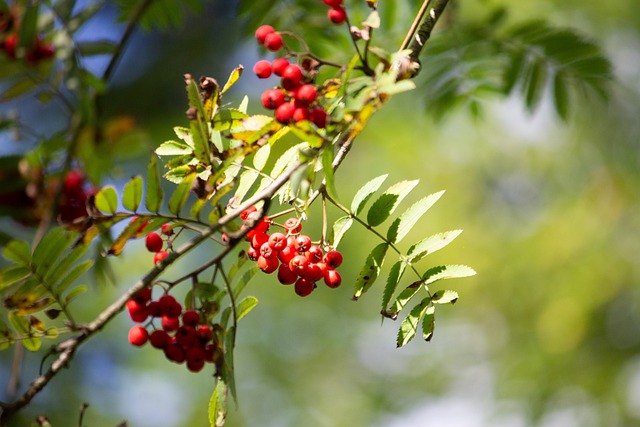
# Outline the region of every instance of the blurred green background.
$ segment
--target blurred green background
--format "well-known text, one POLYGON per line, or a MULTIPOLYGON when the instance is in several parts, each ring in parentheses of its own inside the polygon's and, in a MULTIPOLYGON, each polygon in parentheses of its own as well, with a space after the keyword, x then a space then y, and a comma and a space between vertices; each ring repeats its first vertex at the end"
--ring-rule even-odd
MULTIPOLYGON (((227 426, 409 427, 640 426, 640 3, 636 0, 500 1, 465 0, 454 3, 440 30, 487 14, 496 7, 507 7, 511 24, 537 17, 577 29, 600 42, 613 64, 616 78, 608 102, 583 97, 569 124, 559 121, 547 96, 534 114, 527 113, 518 97, 486 100, 483 117, 475 119, 462 108, 436 122, 426 113, 421 88, 396 97, 372 119, 337 175, 338 194, 348 202, 361 184, 388 170, 388 184, 404 179, 420 179, 420 185, 402 206, 443 188, 447 192, 419 223, 415 238, 461 227, 465 232, 446 249, 426 258, 420 266, 466 263, 478 271, 477 277, 442 283, 462 296, 455 306, 439 309, 434 339, 428 344, 417 339, 404 348, 395 350, 396 322, 381 322, 378 314, 383 280, 358 302, 351 301, 352 283, 376 240, 355 225, 344 241, 343 286, 334 291, 322 288, 303 300, 270 277, 258 275, 249 288, 261 303, 241 324, 236 352, 239 406, 232 405, 227 426)), ((172 136, 171 126, 184 124, 185 101, 181 74, 210 75, 222 81, 239 62, 248 69, 229 99, 236 103, 247 91, 252 98, 251 112, 261 111, 256 99, 269 84, 251 76, 250 68, 263 54, 250 36, 256 24, 275 21, 280 28, 298 32, 323 54, 348 51, 347 39, 327 26, 321 1, 285 1, 267 13, 263 2, 206 2, 200 12, 189 14, 186 24, 174 30, 138 32, 121 63, 105 103, 109 115, 133 115, 147 136, 146 145, 131 147, 131 156, 118 158, 109 180, 120 184, 144 165, 152 148, 172 136)), ((131 321, 123 314, 98 337, 81 347, 70 369, 58 376, 12 425, 26 426, 39 414, 47 414, 54 427, 75 425, 81 402, 89 402, 85 426, 114 426, 125 418, 131 426, 206 426, 207 402, 214 385, 210 373, 191 374, 182 366, 171 364, 150 347, 132 348, 125 340, 131 321)), ((111 288, 94 287, 79 308, 87 319, 135 281, 151 263, 151 255, 138 243, 113 262, 119 286, 111 288)), ((420 1, 380 1, 382 14, 395 20, 381 44, 397 47, 420 1)), ((115 35, 122 29, 112 25, 115 11, 109 9, 95 20, 95 31, 115 35)), ((36 374, 41 355, 26 355, 23 387, 36 374)), ((0 380, 6 385, 12 352, 0 353, 0 380)), ((310 233, 321 232, 318 214, 305 228, 310 233)), ((209 256, 203 249, 190 261, 197 265, 209 256)), ((4 140, 6 151, 19 146, 4 140)), ((181 264, 173 276, 190 268, 181 264)))

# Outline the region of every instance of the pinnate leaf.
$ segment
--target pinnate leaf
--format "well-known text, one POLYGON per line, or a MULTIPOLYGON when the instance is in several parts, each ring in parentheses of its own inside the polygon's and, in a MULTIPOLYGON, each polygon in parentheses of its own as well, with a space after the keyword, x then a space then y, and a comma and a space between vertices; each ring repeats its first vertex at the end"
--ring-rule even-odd
POLYGON ((467 266, 463 265, 449 265, 443 266, 434 267, 428 270, 424 274, 422 279, 426 285, 430 284, 439 280, 455 278, 469 277, 475 275, 476 273, 473 269, 467 266))
POLYGON ((426 213, 433 205, 444 193, 444 191, 440 191, 440 192, 429 195, 418 201, 409 208, 394 221, 388 231, 387 235, 387 239, 394 243, 400 242, 410 231, 424 213, 426 213))
POLYGON ((411 246, 407 254, 410 262, 413 263, 417 262, 425 256, 445 247, 459 235, 463 230, 453 230, 446 232, 435 234, 420 241, 411 246))
POLYGON ((402 181, 391 186, 373 203, 368 212, 367 217, 367 221, 370 226, 377 226, 386 220, 395 210, 399 204, 418 183, 418 179, 411 181, 402 181))
POLYGON ((410 342, 415 336, 417 332, 419 323, 422 317, 429 306, 431 300, 427 297, 414 307, 402 322, 397 337, 397 346, 398 348, 403 346, 410 342))
POLYGON ((366 259, 365 263, 360 272, 356 281, 353 299, 356 300, 370 288, 379 275, 389 245, 386 243, 381 243, 373 249, 366 259))

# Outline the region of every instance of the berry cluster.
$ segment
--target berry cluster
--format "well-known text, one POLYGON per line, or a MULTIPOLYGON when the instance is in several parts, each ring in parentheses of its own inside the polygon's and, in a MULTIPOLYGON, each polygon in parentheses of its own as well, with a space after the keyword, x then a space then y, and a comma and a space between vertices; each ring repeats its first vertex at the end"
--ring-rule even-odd
POLYGON ((331 7, 327 13, 328 17, 334 24, 338 25, 344 23, 347 19, 347 14, 346 10, 342 6, 344 0, 322 0, 325 4, 331 7))
MULTIPOLYGON (((313 65, 308 61, 304 61, 302 66, 289 62, 288 58, 280 57, 271 62, 267 60, 260 60, 255 64, 253 69, 257 76, 262 79, 270 78, 272 74, 281 78, 279 87, 268 89, 262 94, 261 99, 263 106, 268 109, 275 110, 275 119, 284 124, 305 120, 309 120, 319 128, 326 128, 327 114, 323 107, 318 104, 318 90, 312 83, 312 79, 304 74, 311 72, 313 65)), ((273 51, 278 51, 283 45, 281 33, 276 32, 270 25, 261 25, 255 33, 258 42, 273 51)))
POLYGON ((240 214, 242 221, 251 222, 258 220, 256 224, 246 235, 250 242, 250 247, 247 252, 249 259, 254 260, 263 272, 270 274, 277 270, 277 277, 281 284, 288 285, 294 284, 295 293, 302 297, 309 295, 316 287, 316 282, 322 279, 328 287, 335 288, 341 285, 341 276, 335 269, 341 265, 343 261, 342 253, 332 249, 325 254, 321 248, 313 244, 309 236, 300 233, 302 227, 300 221, 295 218, 289 218, 282 226, 287 234, 280 232, 267 233, 272 222, 266 217, 259 219, 255 207, 251 207, 240 214))
MULTIPOLYGON (((12 13, 0 11, 0 47, 10 59, 15 59, 18 55, 19 40, 18 33, 19 23, 12 13)), ((25 61, 29 64, 35 64, 42 60, 52 58, 55 53, 53 45, 42 40, 37 34, 31 46, 27 46, 24 55, 25 61)))
POLYGON ((64 178, 63 183, 63 188, 59 208, 59 222, 66 224, 71 223, 77 219, 88 216, 86 204, 87 200, 90 195, 95 193, 96 189, 86 190, 85 177, 82 171, 75 169, 69 171, 64 178))
POLYGON ((192 372, 198 372, 202 370, 206 362, 214 363, 219 354, 212 329, 209 325, 201 321, 201 315, 195 310, 183 310, 182 306, 173 296, 166 294, 156 300, 152 300, 152 292, 150 288, 146 288, 127 301, 126 306, 130 316, 134 322, 141 323, 147 322, 146 326, 136 325, 131 328, 128 335, 128 342, 135 346, 143 346, 149 341, 152 347, 162 350, 168 360, 181 364, 186 362, 187 369, 192 372), (156 329, 153 320, 159 318, 161 327, 156 329))
MULTIPOLYGON (((164 241, 161 235, 154 231, 149 233, 148 233, 145 239, 145 244, 148 251, 154 253, 154 265, 166 258, 169 254, 169 252, 163 249, 164 241)), ((161 233, 166 236, 170 236, 173 234, 173 230, 171 224, 166 223, 161 226, 161 233)), ((143 230, 146 225, 146 223, 141 226, 143 230)))

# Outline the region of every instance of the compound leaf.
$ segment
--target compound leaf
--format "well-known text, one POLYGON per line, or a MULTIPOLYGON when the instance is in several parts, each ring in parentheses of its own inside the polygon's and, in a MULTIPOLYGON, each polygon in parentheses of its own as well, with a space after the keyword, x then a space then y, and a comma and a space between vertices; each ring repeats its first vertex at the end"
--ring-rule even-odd
POLYGON ((419 180, 415 180, 411 181, 402 181, 391 186, 371 205, 367 215, 367 221, 370 226, 377 226, 386 220, 395 210, 399 204, 414 187, 418 184, 419 180))
POLYGON ((380 272, 389 245, 386 243, 381 243, 373 249, 367 258, 356 281, 353 299, 356 300, 370 288, 377 278, 380 272))
POLYGON ((142 199, 143 185, 144 185, 143 180, 141 176, 135 176, 125 185, 123 190, 122 201, 124 208, 132 212, 136 212, 139 206, 142 199))
POLYGON ((433 204, 444 194, 444 190, 439 192, 429 195, 418 201, 409 208, 394 221, 388 231, 387 235, 387 239, 394 243, 400 242, 410 231, 424 213, 433 206, 433 204))
POLYGON ((362 186, 357 192, 351 204, 351 211, 354 215, 358 215, 362 210, 368 201, 371 197, 381 186, 388 176, 388 174, 385 174, 371 180, 362 186))
POLYGON ((415 336, 417 332, 419 323, 427 308, 430 304, 430 299, 427 297, 414 307, 402 322, 397 337, 397 346, 398 348, 403 346, 410 342, 415 336))
POLYGON ((113 186, 103 186, 100 190, 95 196, 95 204, 97 208, 101 211, 106 214, 114 214, 117 212, 118 202, 118 198, 116 190, 113 186))

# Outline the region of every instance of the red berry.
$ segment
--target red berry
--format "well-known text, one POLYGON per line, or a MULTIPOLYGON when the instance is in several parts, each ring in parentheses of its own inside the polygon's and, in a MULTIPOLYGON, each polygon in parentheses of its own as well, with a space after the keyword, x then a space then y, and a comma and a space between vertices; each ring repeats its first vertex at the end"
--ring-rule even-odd
POLYGON ((265 37, 264 44, 264 46, 269 50, 275 52, 279 50, 283 45, 283 41, 282 36, 278 33, 274 32, 269 34, 265 37))
POLYGON ((328 11, 328 18, 335 24, 341 24, 346 21, 347 17, 347 14, 345 9, 339 6, 333 8, 328 11))
POLYGON ((178 317, 170 317, 166 315, 162 315, 161 320, 162 329, 168 332, 174 331, 178 329, 180 325, 180 322, 178 317))
POLYGON ((287 263, 288 264, 291 259, 295 256, 297 255, 297 253, 294 247, 290 246, 286 246, 285 248, 278 252, 277 256, 279 260, 283 263, 287 263))
POLYGON ((281 77, 284 70, 289 64, 289 61, 285 58, 277 58, 271 63, 273 73, 277 76, 281 77))
POLYGON ((298 275, 290 269, 288 264, 284 263, 279 266, 278 271, 277 277, 279 282, 284 285, 289 285, 295 283, 298 278, 298 275))
POLYGON ((138 292, 134 295, 133 299, 140 304, 145 304, 151 300, 152 292, 150 288, 144 288, 138 292))
POLYGON ((265 79, 271 76, 272 72, 272 68, 270 62, 266 60, 260 60, 254 65, 253 69, 254 73, 261 79, 265 79))
POLYGON ((264 272, 268 274, 272 273, 278 268, 279 264, 277 257, 270 258, 266 258, 261 255, 256 262, 258 267, 264 272))
POLYGON ((307 258, 310 260, 308 261, 314 263, 321 262, 323 259, 323 252, 321 248, 317 246, 313 245, 308 249, 307 254, 307 258))
POLYGON ((161 236, 157 232, 152 232, 147 235, 145 241, 146 248, 151 252, 157 253, 161 251, 164 243, 161 236))
POLYGON ((162 314, 174 318, 178 318, 182 311, 182 306, 176 300, 173 296, 169 295, 163 295, 158 301, 162 314))
POLYGON ((325 128, 326 126, 327 118, 327 114, 322 107, 316 107, 311 111, 309 119, 312 122, 319 128, 325 128))
POLYGON ((309 116, 309 111, 307 108, 303 107, 296 107, 294 111, 292 117, 293 121, 297 123, 303 120, 307 120, 309 116))
POLYGON ((149 337, 149 341, 154 348, 158 348, 160 349, 164 348, 169 344, 170 338, 167 332, 163 330, 153 330, 149 337))
POLYGON ((256 29, 255 36, 257 40, 260 44, 264 44, 266 36, 272 33, 274 33, 275 29, 272 26, 268 25, 262 25, 257 30, 256 29))
POLYGON ((325 273, 324 278, 325 284, 331 288, 336 288, 340 286, 341 282, 341 278, 340 274, 336 271, 331 269, 327 269, 325 273))
POLYGON ((5 38, 4 44, 4 48, 7 55, 11 58, 15 58, 16 56, 16 51, 18 43, 18 37, 16 33, 12 33, 5 38))
POLYGON ((145 321, 149 315, 146 304, 137 302, 135 299, 129 299, 126 304, 127 309, 131 318, 135 322, 140 323, 145 321))
POLYGON ((259 251, 263 245, 264 244, 268 242, 269 236, 265 233, 255 233, 252 238, 251 241, 251 247, 252 247, 259 251))
POLYGON ((174 231, 171 224, 170 223, 166 223, 161 226, 161 230, 162 234, 167 235, 165 236, 170 236, 174 234, 174 231))
POLYGON ((260 255, 258 250, 255 248, 251 246, 247 251, 247 255, 249 259, 256 262, 260 255))
POLYGON ((166 251, 159 251, 155 253, 153 261, 155 265, 156 264, 157 264, 169 256, 169 253, 166 251))
POLYGON ((295 248, 297 252, 302 253, 306 252, 311 248, 312 244, 310 237, 306 235, 300 235, 296 238, 295 243, 295 248))
POLYGON ((316 100, 317 96, 317 90, 314 85, 308 84, 304 84, 296 91, 295 95, 296 101, 297 101, 304 105, 308 105, 312 103, 316 100))
POLYGON ((206 353, 204 347, 190 347, 186 352, 185 357, 186 361, 187 369, 192 372, 198 372, 203 369, 206 361, 206 353))
POLYGON ((181 346, 186 349, 192 346, 196 342, 197 338, 197 334, 195 328, 188 326, 182 326, 177 329, 176 334, 176 342, 181 346))
MULTIPOLYGON (((84 176, 82 171, 76 169, 68 171, 64 179, 63 186, 64 192, 68 194, 71 193, 75 193, 79 191, 82 191, 82 187, 84 182, 84 176)), ((6 47, 6 40, 5 45, 6 47)))
POLYGON ((213 333, 209 325, 199 325, 196 332, 197 332, 198 338, 202 344, 206 344, 207 342, 211 341, 213 337, 213 333))
POLYGON ((147 341, 149 337, 147 330, 141 326, 137 325, 131 328, 128 334, 128 339, 129 343, 135 346, 140 346, 144 345, 147 341))
POLYGON ((199 324, 200 320, 200 317, 196 310, 186 310, 182 315, 182 324, 188 326, 195 327, 199 324))
POLYGON ((178 344, 172 343, 174 344, 170 344, 163 349, 167 359, 179 364, 183 363, 185 360, 185 352, 178 344))
POLYGON ((309 263, 307 258, 303 255, 295 255, 289 263, 289 268, 294 272, 300 276, 305 272, 309 263))
POLYGON ((149 316, 155 317, 159 317, 163 314, 161 312, 159 303, 156 301, 150 301, 147 306, 149 316))
POLYGON ((260 248, 259 253, 260 251, 260 256, 266 258, 266 259, 277 258, 277 253, 278 251, 273 249, 269 244, 269 242, 264 242, 260 248))
POLYGON ((341 6, 343 2, 343 0, 323 0, 325 4, 333 8, 335 8, 341 6))
POLYGON ((294 64, 290 64, 283 70, 282 75, 283 84, 288 81, 298 86, 303 79, 303 75, 302 70, 298 65, 294 64))
POLYGON ((333 250, 328 252, 327 253, 324 257, 324 261, 330 268, 334 269, 338 267, 342 264, 343 260, 343 256, 342 256, 341 252, 333 250))
POLYGON ((285 103, 285 94, 279 89, 267 89, 261 96, 262 106, 263 104, 264 108, 271 109, 275 109, 281 105, 285 103))
POLYGON ((286 124, 292 119, 295 108, 293 104, 289 103, 284 103, 277 108, 275 112, 275 116, 277 120, 281 123, 286 124))
POLYGON ((306 270, 302 273, 302 277, 305 279, 315 283, 317 281, 323 278, 324 274, 322 269, 315 263, 310 262, 307 266, 306 270))
POLYGON ((47 43, 42 43, 44 44, 39 44, 37 47, 37 56, 40 58, 47 59, 53 57, 55 53, 55 49, 52 45, 47 43))
POLYGON ((242 212, 240 214, 240 218, 244 221, 248 220, 250 214, 257 211, 257 210, 256 206, 250 206, 242 212))
POLYGON ((315 287, 315 283, 304 278, 300 278, 295 282, 294 289, 296 294, 302 297, 308 296, 313 291, 315 287))
POLYGON ((268 243, 271 248, 277 251, 279 251, 287 247, 288 240, 285 234, 279 232, 275 232, 269 236, 268 243))
POLYGON ((289 218, 285 221, 284 226, 288 233, 292 234, 296 234, 300 232, 302 228, 301 220, 297 218, 289 218))

